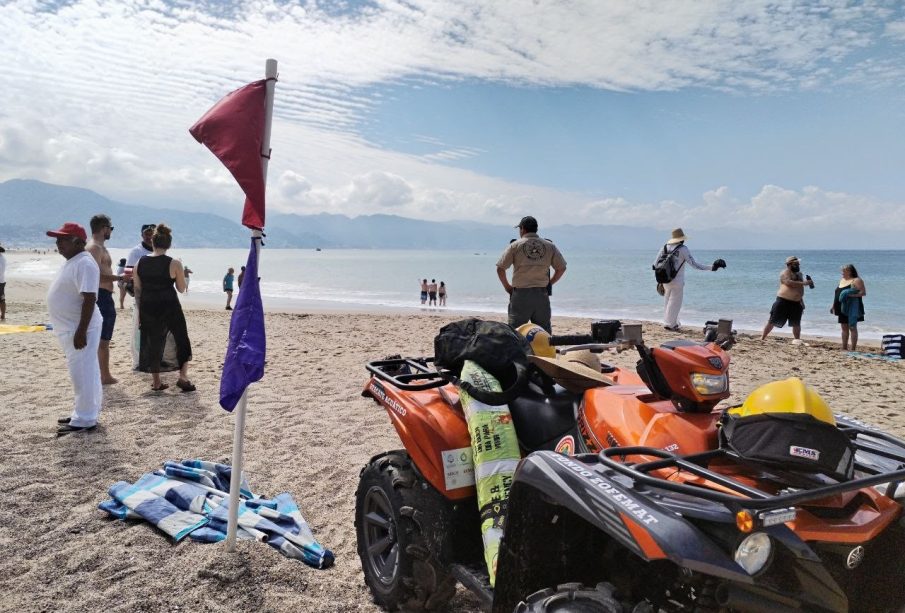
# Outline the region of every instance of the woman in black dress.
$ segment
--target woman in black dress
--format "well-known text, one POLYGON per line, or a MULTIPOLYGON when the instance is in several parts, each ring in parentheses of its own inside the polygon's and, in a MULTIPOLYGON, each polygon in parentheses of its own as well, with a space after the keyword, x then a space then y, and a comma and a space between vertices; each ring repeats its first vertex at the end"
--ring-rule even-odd
POLYGON ((867 295, 865 283, 859 276, 857 270, 852 263, 841 267, 841 278, 834 294, 834 301, 830 313, 837 315, 841 330, 842 350, 848 350, 849 338, 851 338, 851 351, 857 351, 858 335, 857 322, 864 321, 864 315, 863 298, 867 295), (847 294, 848 312, 844 312, 841 298, 843 291, 851 289, 847 294))
POLYGON ((171 229, 162 224, 156 226, 152 240, 153 254, 141 258, 136 266, 134 278, 135 299, 138 304, 141 340, 140 369, 149 371, 152 375, 152 390, 161 391, 169 387, 160 380, 160 367, 168 332, 174 336, 180 375, 176 384, 183 392, 195 391, 195 387, 187 377, 188 362, 193 358, 185 320, 177 292, 186 292, 187 285, 182 264, 165 254, 172 244, 171 229))

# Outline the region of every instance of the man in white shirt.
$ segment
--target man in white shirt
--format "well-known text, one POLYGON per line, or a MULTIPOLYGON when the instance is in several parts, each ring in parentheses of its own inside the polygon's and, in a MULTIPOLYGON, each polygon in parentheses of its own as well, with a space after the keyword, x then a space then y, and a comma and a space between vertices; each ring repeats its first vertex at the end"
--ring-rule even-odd
POLYGON ((101 335, 102 317, 96 304, 100 275, 99 269, 93 257, 86 252, 87 233, 83 227, 73 222, 67 222, 57 230, 47 231, 48 236, 55 237, 57 250, 67 260, 49 289, 47 300, 48 310, 54 333, 65 354, 74 392, 74 405, 70 416, 59 419, 58 436, 95 428, 102 403, 102 389, 100 371, 97 355, 101 335))
MULTIPOLYGON (((141 228, 141 240, 140 244, 131 249, 126 259, 126 278, 131 283, 132 276, 134 269, 141 257, 153 254, 153 248, 151 242, 156 228, 156 224, 144 224, 141 228)), ((133 299, 133 326, 131 346, 132 364, 133 370, 139 369, 140 345, 139 319, 137 306, 133 299)))
POLYGON ((669 255, 675 252, 674 263, 678 270, 674 278, 669 282, 663 284, 665 303, 664 328, 671 331, 678 331, 681 327, 678 319, 684 296, 684 272, 686 263, 699 270, 710 270, 715 271, 726 266, 725 260, 716 259, 712 265, 704 265, 697 263, 684 243, 688 238, 680 227, 672 230, 671 237, 664 247, 669 255))
POLYGON ((6 264, 5 256, 2 254, 5 252, 5 248, 0 244, 0 321, 4 321, 6 312, 5 290, 6 278, 5 276, 6 264))

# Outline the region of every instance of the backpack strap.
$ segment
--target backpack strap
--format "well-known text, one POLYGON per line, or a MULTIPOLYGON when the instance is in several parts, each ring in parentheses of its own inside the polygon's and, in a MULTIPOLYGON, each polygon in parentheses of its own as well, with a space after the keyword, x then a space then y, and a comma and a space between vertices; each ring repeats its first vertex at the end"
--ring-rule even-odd
POLYGON ((457 386, 479 401, 492 406, 506 405, 520 395, 528 384, 529 378, 529 374, 528 367, 524 364, 513 362, 517 375, 515 383, 509 388, 500 392, 485 391, 480 389, 468 382, 460 379, 455 375, 447 371, 442 373, 446 377, 457 386))

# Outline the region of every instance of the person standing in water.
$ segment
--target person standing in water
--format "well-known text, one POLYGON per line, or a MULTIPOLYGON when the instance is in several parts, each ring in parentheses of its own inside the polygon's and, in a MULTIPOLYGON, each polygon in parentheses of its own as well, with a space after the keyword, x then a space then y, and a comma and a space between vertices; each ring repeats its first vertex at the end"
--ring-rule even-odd
POLYGON ((445 285, 445 282, 441 281, 439 285, 438 292, 439 302, 439 306, 446 306, 447 289, 445 285))

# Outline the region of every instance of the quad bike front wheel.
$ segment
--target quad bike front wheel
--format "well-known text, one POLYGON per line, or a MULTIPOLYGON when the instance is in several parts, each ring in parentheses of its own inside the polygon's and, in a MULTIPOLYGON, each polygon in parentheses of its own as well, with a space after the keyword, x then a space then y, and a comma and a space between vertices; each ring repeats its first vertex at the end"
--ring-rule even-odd
POLYGON ((549 588, 535 592, 517 606, 514 613, 622 613, 623 607, 613 596, 613 589, 610 584, 602 583, 593 588, 577 583, 560 584, 556 589, 549 588))
POLYGON ((429 611, 443 607, 455 593, 455 581, 441 561, 448 547, 444 542, 450 522, 449 506, 445 499, 415 472, 407 452, 399 450, 385 453, 374 458, 362 470, 356 496, 355 522, 358 548, 366 581, 376 603, 390 610, 429 611))

